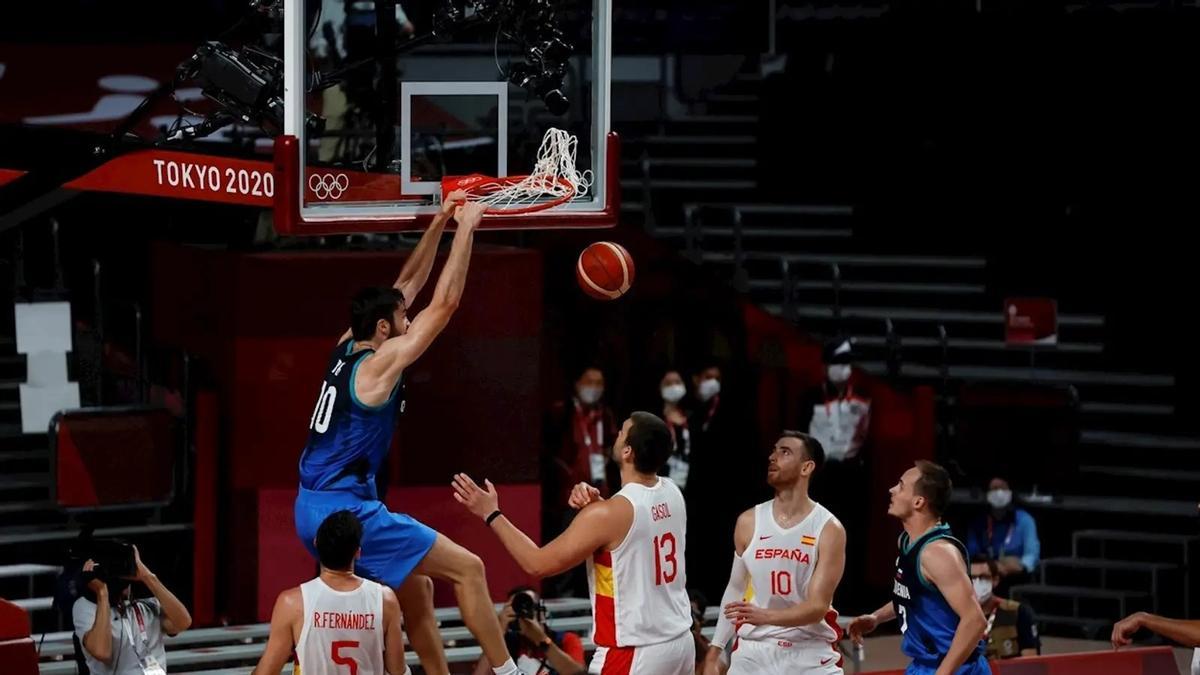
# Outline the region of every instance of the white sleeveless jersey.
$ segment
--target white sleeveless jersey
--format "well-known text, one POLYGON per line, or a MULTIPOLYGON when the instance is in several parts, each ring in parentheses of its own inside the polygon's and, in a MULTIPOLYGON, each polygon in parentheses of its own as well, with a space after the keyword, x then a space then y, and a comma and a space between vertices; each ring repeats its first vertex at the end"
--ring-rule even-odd
POLYGON ((604 647, 635 647, 667 642, 690 630, 692 622, 690 602, 686 590, 685 550, 686 510, 681 490, 669 479, 660 477, 656 486, 651 489, 639 484, 626 484, 613 498, 624 498, 632 503, 634 512, 633 522, 626 536, 618 547, 610 551, 598 550, 587 563, 594 619, 592 639, 596 645, 604 647))
MULTIPOLYGON (((741 556, 751 578, 743 599, 762 608, 784 608, 798 604, 806 599, 809 582, 818 562, 818 541, 823 528, 835 516, 817 502, 811 512, 798 524, 786 529, 779 526, 772 513, 773 500, 755 506, 755 529, 750 544, 741 556)), ((833 642, 839 639, 840 633, 836 623, 837 613, 832 608, 822 621, 807 626, 793 627, 741 625, 738 630, 739 638, 750 640, 784 640, 794 642, 816 641, 833 642)))
POLYGON ((385 675, 384 652, 383 601, 382 586, 364 579, 359 588, 352 591, 336 591, 325 584, 319 577, 301 585, 303 601, 304 621, 296 651, 301 675, 385 675))

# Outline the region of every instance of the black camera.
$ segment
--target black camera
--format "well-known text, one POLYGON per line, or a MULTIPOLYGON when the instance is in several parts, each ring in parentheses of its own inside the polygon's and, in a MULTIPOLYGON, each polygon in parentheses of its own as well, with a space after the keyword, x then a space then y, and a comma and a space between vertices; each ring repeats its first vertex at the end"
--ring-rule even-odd
POLYGON ((121 581, 125 577, 135 577, 137 572, 135 556, 133 546, 127 542, 115 539, 89 539, 76 542, 70 549, 69 554, 72 559, 83 561, 90 559, 95 563, 95 569, 80 574, 85 585, 94 579, 98 579, 107 584, 121 581))

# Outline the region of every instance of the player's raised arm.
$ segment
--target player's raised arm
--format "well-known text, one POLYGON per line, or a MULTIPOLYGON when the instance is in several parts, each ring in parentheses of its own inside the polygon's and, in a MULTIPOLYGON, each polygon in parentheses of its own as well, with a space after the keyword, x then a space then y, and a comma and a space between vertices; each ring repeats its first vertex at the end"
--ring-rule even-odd
MULTIPOLYGON (((412 253, 405 262, 393 285, 402 294, 404 303, 411 305, 426 283, 437 255, 438 246, 446 224, 457 207, 465 201, 466 194, 460 190, 449 194, 412 253)), ((353 329, 348 329, 339 338, 338 345, 353 337, 353 329)))
POLYGON ((613 499, 590 504, 580 512, 563 533, 543 547, 537 545, 515 525, 500 513, 498 495, 490 481, 485 481, 486 489, 479 487, 467 474, 456 474, 453 485, 455 499, 488 523, 512 557, 526 573, 538 579, 558 574, 583 562, 597 550, 623 537, 633 520, 633 506, 627 499, 613 499))
POLYGON ((922 549, 920 557, 921 572, 929 582, 935 586, 958 616, 959 620, 951 646, 939 665, 936 675, 951 675, 964 663, 979 646, 979 642, 986 630, 987 623, 975 594, 962 553, 956 546, 946 541, 934 541, 922 549))
POLYGON ((278 675, 291 657, 294 649, 294 626, 299 623, 304 608, 300 588, 292 588, 281 593, 277 598, 271 618, 268 641, 261 657, 252 674, 253 675, 278 675))
POLYGON ((466 201, 466 193, 462 191, 455 191, 450 193, 402 268, 394 284, 403 294, 406 302, 411 305, 427 281, 437 254, 438 244, 445 225, 457 207, 461 206, 466 201))
POLYGON ((458 306, 465 286, 472 248, 474 233, 482 217, 485 205, 468 203, 456 210, 457 228, 448 258, 436 284, 429 305, 416 315, 404 334, 387 339, 373 357, 364 363, 360 371, 360 379, 364 373, 369 380, 383 381, 385 389, 390 390, 405 369, 415 361, 444 329, 458 306))

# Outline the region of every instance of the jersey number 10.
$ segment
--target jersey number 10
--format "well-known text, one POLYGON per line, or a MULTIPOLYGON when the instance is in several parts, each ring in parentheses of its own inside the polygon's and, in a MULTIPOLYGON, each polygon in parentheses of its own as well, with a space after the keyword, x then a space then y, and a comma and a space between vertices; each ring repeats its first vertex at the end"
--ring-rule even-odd
POLYGON ((310 423, 310 430, 314 430, 321 435, 328 430, 337 395, 337 390, 326 381, 322 385, 322 389, 312 416, 310 423))

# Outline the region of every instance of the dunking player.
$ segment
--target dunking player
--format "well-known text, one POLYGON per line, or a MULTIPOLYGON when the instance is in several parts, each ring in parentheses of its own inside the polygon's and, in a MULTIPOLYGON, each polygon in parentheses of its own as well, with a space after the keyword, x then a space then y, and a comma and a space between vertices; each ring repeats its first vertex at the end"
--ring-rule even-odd
POLYGON ((278 597, 272 614, 268 642, 253 675, 278 675, 295 650, 301 675, 341 675, 345 666, 358 675, 407 675, 401 631, 401 609, 392 589, 354 575, 354 561, 359 552, 363 529, 356 516, 347 510, 331 514, 319 527, 314 541, 321 567, 318 577, 300 586, 282 592, 278 597))
POLYGON ((841 655, 835 644, 841 637, 831 603, 845 565, 846 532, 832 513, 809 497, 809 484, 824 463, 824 449, 816 439, 797 431, 783 431, 770 454, 767 477, 776 497, 739 515, 734 534, 735 553, 729 584, 721 601, 724 608, 706 658, 704 675, 717 675, 721 654, 736 631, 739 637, 731 657, 730 675, 784 675, 805 673, 841 675, 841 655))
POLYGON ((949 527, 940 521, 950 501, 952 483, 945 469, 929 461, 917 461, 890 490, 891 498, 888 513, 902 521, 904 531, 900 536, 892 601, 872 613, 856 618, 849 628, 852 639, 861 645, 863 635, 871 632, 880 624, 900 617, 902 634, 902 652, 913 659, 905 672, 909 675, 990 675, 990 668, 984 655, 986 644, 982 639, 986 629, 986 622, 970 580, 965 546, 951 535, 949 527))
POLYGON ((342 336, 331 356, 310 425, 310 437, 300 460, 300 488, 295 507, 297 534, 311 551, 318 526, 329 514, 343 509, 351 511, 363 524, 362 554, 355 566, 358 573, 397 589, 409 637, 427 672, 448 673, 426 579, 409 575, 428 575, 453 582, 464 623, 475 637, 494 671, 503 675, 518 672, 506 651, 502 633, 489 596, 482 563, 477 556, 407 515, 390 513, 376 494, 375 476, 390 447, 397 410, 404 410, 401 376, 447 325, 461 298, 466 279, 474 231, 480 222, 483 206, 469 203, 456 208, 458 228, 429 305, 408 323, 405 304, 417 294, 430 274, 441 232, 455 202, 462 200, 461 193, 452 195, 424 235, 391 288, 367 288, 356 295, 352 307, 352 328, 342 336))
POLYGON ((570 505, 581 510, 563 534, 541 548, 501 514, 495 487, 485 480, 486 491, 464 474, 454 476, 455 498, 491 527, 510 554, 527 573, 538 578, 556 574, 587 560, 593 608, 593 640, 597 648, 588 670, 594 675, 694 675, 695 651, 691 630, 692 620, 684 566, 686 511, 682 494, 674 483, 657 475, 672 453, 673 445, 666 423, 651 413, 635 412, 623 423, 612 452, 620 468, 622 489, 605 501, 591 485, 580 483, 571 494, 570 505))

